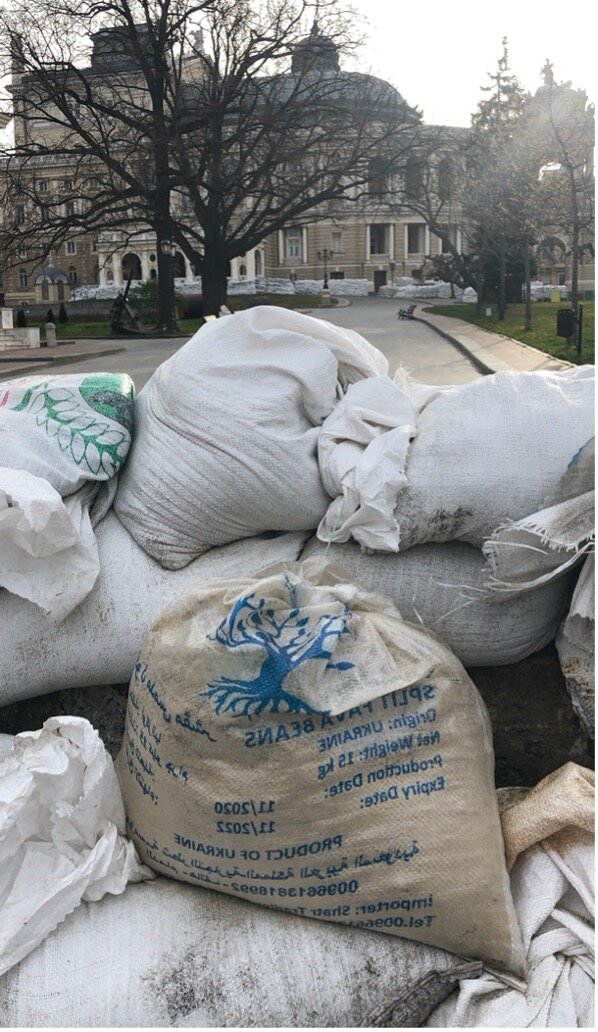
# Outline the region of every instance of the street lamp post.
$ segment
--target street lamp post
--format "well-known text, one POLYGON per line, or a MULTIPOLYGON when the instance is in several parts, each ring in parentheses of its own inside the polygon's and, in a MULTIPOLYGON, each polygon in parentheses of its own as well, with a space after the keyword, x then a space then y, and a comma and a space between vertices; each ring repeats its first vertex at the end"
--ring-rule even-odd
POLYGON ((318 262, 323 262, 324 272, 323 289, 328 289, 328 284, 327 265, 335 253, 331 250, 325 249, 317 252, 317 258, 318 262))

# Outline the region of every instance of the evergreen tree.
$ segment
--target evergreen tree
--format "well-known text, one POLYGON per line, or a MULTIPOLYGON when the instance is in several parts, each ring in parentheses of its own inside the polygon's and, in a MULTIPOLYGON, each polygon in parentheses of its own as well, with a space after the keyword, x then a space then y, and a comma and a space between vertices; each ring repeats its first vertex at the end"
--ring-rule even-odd
MULTIPOLYGON (((524 132, 525 118, 529 97, 509 67, 507 40, 503 38, 503 51, 494 74, 488 74, 492 84, 481 89, 490 95, 481 101, 472 119, 472 139, 468 159, 469 195, 465 203, 465 212, 470 221, 478 227, 477 238, 482 271, 491 263, 498 263, 498 318, 504 320, 507 298, 508 252, 529 248, 528 229, 524 215, 527 196, 534 192, 537 169, 524 132)), ((482 273, 478 301, 480 308, 488 285, 482 281, 487 278, 482 273)))
POLYGON ((51 308, 47 311, 46 318, 46 322, 54 323, 55 324, 56 322, 53 311, 51 308))
POLYGON ((27 325, 27 319, 23 308, 19 308, 16 318, 16 328, 25 328, 27 325))
POLYGON ((61 302, 59 310, 58 320, 60 324, 66 324, 68 321, 68 315, 65 307, 63 302, 61 302))

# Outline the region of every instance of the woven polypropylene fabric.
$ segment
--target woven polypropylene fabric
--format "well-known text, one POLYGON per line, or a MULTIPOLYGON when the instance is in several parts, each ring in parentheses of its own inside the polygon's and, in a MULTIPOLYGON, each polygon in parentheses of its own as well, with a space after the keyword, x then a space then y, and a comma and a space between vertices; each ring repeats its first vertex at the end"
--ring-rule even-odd
MULTIPOLYGON (((392 1009, 393 1001, 408 994, 425 979, 427 1012, 444 996, 447 978, 465 967, 462 961, 443 951, 365 931, 314 922, 253 907, 250 903, 159 878, 156 882, 129 886, 122 897, 106 897, 98 903, 82 905, 26 959, 0 979, 0 1024, 9 1027, 366 1027, 372 1024, 371 1015, 392 1009)), ((413 1016, 421 1017, 421 996, 414 993, 413 1016)), ((401 1013, 409 1018, 410 1010, 403 1004, 401 1013)))
POLYGON ((500 665, 518 662, 548 644, 554 637, 569 596, 571 577, 566 575, 514 598, 501 599, 486 588, 487 573, 484 555, 479 549, 457 542, 417 546, 399 554, 366 554, 354 543, 327 546, 311 537, 301 557, 325 556, 332 562, 345 569, 354 581, 391 597, 405 620, 422 624, 445 642, 466 666, 500 665))
POLYGON ((116 511, 138 543, 167 568, 179 568, 209 548, 266 531, 315 529, 330 502, 321 482, 317 456, 318 429, 338 400, 339 383, 386 371, 388 365, 381 353, 355 334, 286 310, 264 306, 210 323, 156 371, 141 392, 136 407, 136 439, 114 503, 116 511))
POLYGON ((240 541, 208 553, 181 571, 167 571, 141 549, 112 512, 98 526, 96 531, 101 564, 98 580, 88 597, 60 624, 51 626, 36 606, 7 592, 0 592, 0 650, 3 660, 0 676, 0 706, 65 688, 128 682, 136 656, 150 625, 165 605, 192 584, 216 577, 253 572, 273 561, 296 559, 306 537, 300 533, 240 541))
POLYGON ((462 540, 479 547, 505 519, 519 520, 541 509, 545 499, 553 494, 574 455, 592 437, 594 424, 594 367, 585 366, 558 372, 503 372, 460 386, 442 390, 419 414, 416 436, 410 447, 406 472, 409 485, 399 492, 395 516, 399 524, 401 550, 429 541, 462 540))

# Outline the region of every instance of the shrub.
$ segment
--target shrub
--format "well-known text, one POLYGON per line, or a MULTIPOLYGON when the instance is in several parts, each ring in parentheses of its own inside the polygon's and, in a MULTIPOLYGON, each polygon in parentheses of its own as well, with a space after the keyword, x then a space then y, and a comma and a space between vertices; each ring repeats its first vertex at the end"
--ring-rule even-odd
POLYGON ((55 323, 56 321, 52 309, 50 308, 47 313, 46 316, 46 322, 48 322, 55 323))
POLYGON ((61 302, 59 311, 58 320, 60 324, 66 324, 68 321, 68 315, 65 306, 63 302, 61 302))
POLYGON ((27 318, 23 308, 20 308, 17 313, 15 326, 18 328, 25 328, 27 325, 27 318))

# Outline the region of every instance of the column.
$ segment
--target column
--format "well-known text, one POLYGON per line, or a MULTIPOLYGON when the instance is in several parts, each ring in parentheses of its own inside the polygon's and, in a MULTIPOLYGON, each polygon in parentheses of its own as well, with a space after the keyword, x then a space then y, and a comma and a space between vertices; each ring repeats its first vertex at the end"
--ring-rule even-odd
POLYGON ((301 258, 302 264, 307 264, 308 260, 308 246, 307 231, 307 227, 302 227, 301 231, 302 239, 302 253, 301 258))
POLYGON ((395 228, 394 223, 389 223, 389 256, 390 260, 395 260, 395 228))
POLYGON ((141 261, 141 272, 142 280, 145 281, 149 280, 150 276, 150 268, 149 253, 143 250, 140 255, 141 261))

